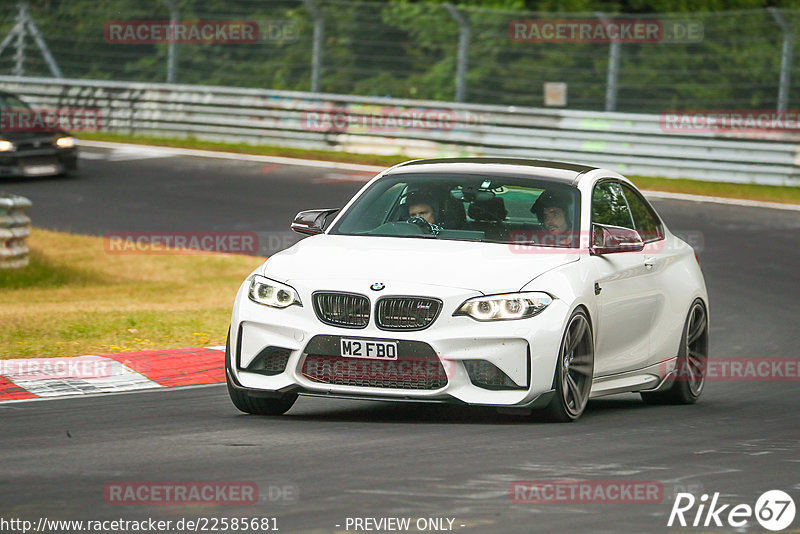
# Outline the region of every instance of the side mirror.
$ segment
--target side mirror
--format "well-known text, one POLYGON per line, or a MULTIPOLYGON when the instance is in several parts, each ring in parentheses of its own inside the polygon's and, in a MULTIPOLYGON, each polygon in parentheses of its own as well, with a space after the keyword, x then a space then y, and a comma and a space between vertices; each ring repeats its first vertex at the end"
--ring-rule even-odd
POLYGON ((325 227, 328 221, 329 216, 339 211, 339 208, 331 209, 320 209, 301 211, 295 217, 291 225, 291 229, 298 233, 306 235, 314 235, 323 233, 325 227))
POLYGON ((644 249, 644 243, 637 232, 628 228, 608 225, 596 224, 592 224, 590 253, 593 255, 600 255, 625 252, 636 252, 644 249))

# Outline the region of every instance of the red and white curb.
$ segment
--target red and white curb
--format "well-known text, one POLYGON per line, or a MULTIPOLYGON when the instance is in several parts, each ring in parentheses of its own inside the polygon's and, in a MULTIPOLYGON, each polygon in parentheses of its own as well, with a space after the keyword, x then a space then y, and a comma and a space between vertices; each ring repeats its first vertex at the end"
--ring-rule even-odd
POLYGON ((224 358, 224 347, 200 348, 127 352, 105 355, 90 355, 75 357, 0 359, 0 402, 16 401, 31 399, 119 392, 170 387, 220 383, 225 381, 224 358))

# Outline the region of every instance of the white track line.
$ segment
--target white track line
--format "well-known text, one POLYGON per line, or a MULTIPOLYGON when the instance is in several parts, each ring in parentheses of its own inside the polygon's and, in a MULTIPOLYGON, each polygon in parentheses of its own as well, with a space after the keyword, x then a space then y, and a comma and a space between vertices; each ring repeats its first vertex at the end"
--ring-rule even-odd
POLYGON ((294 165, 320 168, 372 172, 381 172, 388 167, 357 164, 284 157, 225 152, 168 147, 158 147, 147 145, 139 145, 124 143, 118 143, 94 141, 80 141, 80 145, 92 148, 101 148, 116 149, 123 148, 130 150, 137 148, 143 149, 147 147, 162 149, 164 153, 175 155, 251 161, 287 165, 294 165))
POLYGON ((718 197, 695 195, 679 193, 644 190, 642 192, 649 198, 683 200, 697 202, 707 202, 740 206, 764 208, 796 211, 800 211, 800 205, 773 202, 757 201, 752 200, 718 197))
MULTIPOLYGON (((118 149, 123 148, 127 150, 153 148, 158 148, 160 153, 187 156, 249 161, 286 165, 293 165, 329 169, 379 173, 388 167, 347 163, 272 156, 259 155, 168 147, 157 147, 149 145, 139 145, 128 143, 120 143, 82 140, 79 145, 94 148, 118 149)), ((703 202, 783 210, 800 211, 800 205, 729 198, 644 190, 645 195, 651 198, 655 198, 703 202)))

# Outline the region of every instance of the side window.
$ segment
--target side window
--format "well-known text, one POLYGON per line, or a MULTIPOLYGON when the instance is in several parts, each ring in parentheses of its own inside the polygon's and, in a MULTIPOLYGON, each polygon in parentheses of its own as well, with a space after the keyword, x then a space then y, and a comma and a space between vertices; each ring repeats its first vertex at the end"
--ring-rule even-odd
POLYGON ((622 187, 633 217, 635 226, 634 228, 640 235, 641 239, 645 242, 654 241, 663 238, 663 230, 657 217, 645 201, 628 185, 622 183, 622 187))
POLYGON ((633 229, 635 230, 629 207, 626 201, 625 196, 619 184, 615 182, 604 182, 595 186, 592 198, 592 222, 594 223, 617 226, 633 229))

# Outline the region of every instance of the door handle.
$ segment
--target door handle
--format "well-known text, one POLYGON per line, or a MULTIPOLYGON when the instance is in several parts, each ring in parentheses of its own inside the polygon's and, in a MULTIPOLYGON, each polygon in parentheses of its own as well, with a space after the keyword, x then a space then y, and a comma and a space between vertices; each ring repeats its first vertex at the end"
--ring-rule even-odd
POLYGON ((649 257, 644 259, 644 265, 648 270, 653 268, 655 264, 655 258, 653 257, 649 257))

